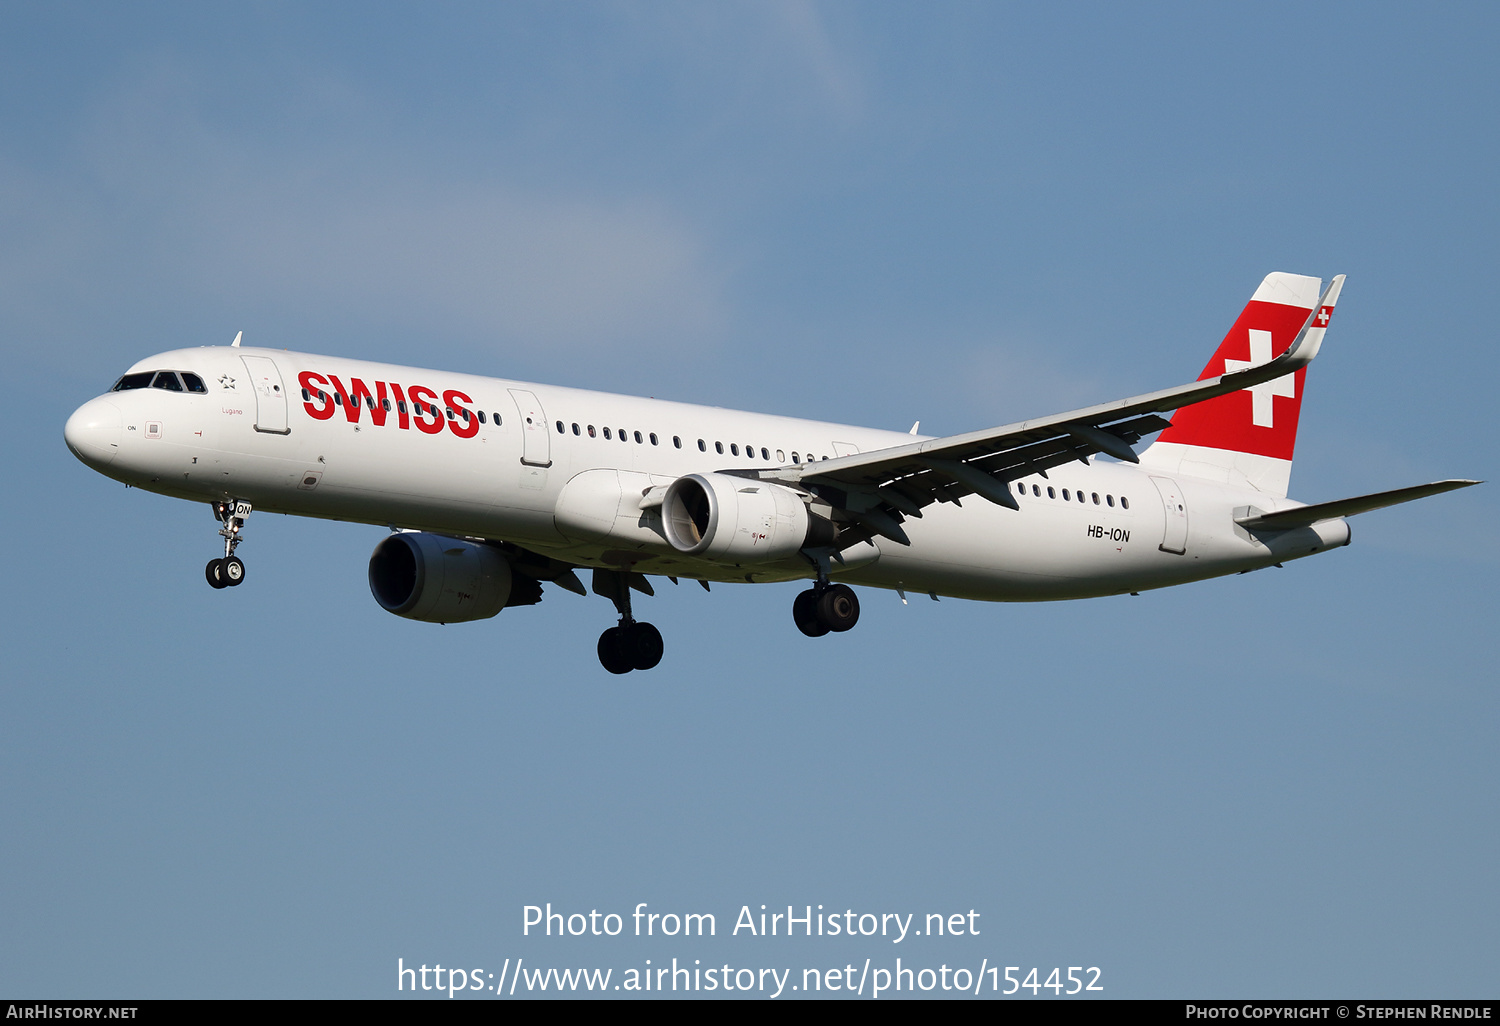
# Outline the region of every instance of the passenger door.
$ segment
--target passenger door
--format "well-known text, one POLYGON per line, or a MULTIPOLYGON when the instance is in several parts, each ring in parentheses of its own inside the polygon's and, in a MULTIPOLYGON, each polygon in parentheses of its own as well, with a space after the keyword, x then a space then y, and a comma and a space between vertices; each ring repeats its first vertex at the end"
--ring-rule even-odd
POLYGON ((1168 478, 1152 475, 1151 480, 1156 486, 1162 499, 1165 515, 1164 538, 1158 547, 1163 551, 1175 554, 1185 554, 1188 529, 1187 511, 1182 491, 1176 482, 1168 478))
POLYGON ((518 410, 523 441, 523 454, 520 461, 525 465, 544 468, 551 466, 550 449, 550 437, 544 411, 536 396, 528 390, 509 389, 518 410))
POLYGON ((245 365, 256 399, 257 408, 254 429, 261 433, 289 434, 287 403, 280 373, 274 361, 270 358, 257 356, 242 356, 242 360, 245 365))

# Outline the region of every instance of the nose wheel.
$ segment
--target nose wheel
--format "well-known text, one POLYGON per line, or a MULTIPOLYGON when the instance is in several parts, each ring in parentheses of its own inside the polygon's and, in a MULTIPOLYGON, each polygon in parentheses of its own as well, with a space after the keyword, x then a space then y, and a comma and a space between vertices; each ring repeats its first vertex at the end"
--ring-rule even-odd
POLYGON ((216 589, 238 585, 243 582, 245 574, 244 562, 237 557, 231 557, 227 559, 216 559, 209 561, 205 569, 205 573, 208 583, 216 589))
POLYGON ((793 616, 795 624, 801 632, 810 637, 819 637, 831 632, 844 632, 853 628, 858 621, 860 610, 858 599, 853 589, 842 583, 812 588, 799 594, 793 603, 793 616))
POLYGON ((219 533, 225 540, 225 557, 210 560, 205 569, 205 576, 209 585, 216 589, 235 586, 243 582, 245 575, 245 565, 234 553, 242 538, 240 537, 244 522, 252 510, 251 503, 240 501, 220 501, 212 504, 216 518, 223 525, 219 533))

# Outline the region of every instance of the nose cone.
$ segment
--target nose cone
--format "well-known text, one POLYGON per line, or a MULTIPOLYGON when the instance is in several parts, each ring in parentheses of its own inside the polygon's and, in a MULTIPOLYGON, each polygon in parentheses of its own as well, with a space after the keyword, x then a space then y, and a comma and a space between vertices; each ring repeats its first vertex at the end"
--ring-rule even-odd
POLYGON ((111 463, 118 453, 123 433, 123 419, 120 409, 106 398, 94 398, 80 407, 69 418, 64 429, 65 441, 72 452, 84 463, 97 469, 101 469, 111 463))

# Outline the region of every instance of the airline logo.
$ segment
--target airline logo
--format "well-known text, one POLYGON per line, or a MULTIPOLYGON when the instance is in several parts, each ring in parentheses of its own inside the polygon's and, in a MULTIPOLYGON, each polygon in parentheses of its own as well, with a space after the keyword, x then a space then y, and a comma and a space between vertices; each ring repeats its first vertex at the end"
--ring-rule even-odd
MULTIPOLYGON (((1274 397, 1295 398, 1296 394, 1295 382, 1291 374, 1244 389, 1252 396, 1252 423, 1257 426, 1270 428, 1274 426, 1274 397)), ((1224 374, 1269 363, 1272 358, 1272 332, 1259 329, 1248 329, 1250 357, 1248 361, 1224 358, 1224 374)))
POLYGON ((403 386, 399 383, 375 381, 373 390, 360 378, 351 378, 347 387, 337 375, 326 375, 305 371, 297 376, 304 395, 304 411, 315 420, 329 420, 342 410, 348 422, 358 424, 366 412, 373 426, 382 427, 394 416, 396 429, 408 430, 414 427, 424 434, 440 434, 446 427, 459 438, 472 438, 478 433, 479 421, 469 406, 474 402, 467 394, 451 389, 441 392, 441 406, 436 390, 420 385, 403 386))
MULTIPOLYGON (((1171 426, 1160 435, 1160 441, 1250 453, 1285 460, 1293 458, 1306 367, 1291 374, 1176 411, 1171 426)), ((1312 304, 1305 307, 1253 300, 1246 307, 1200 375, 1201 380, 1264 364, 1286 350, 1308 319, 1312 304)), ((1315 327, 1326 326, 1333 308, 1323 306, 1312 320, 1315 327)))

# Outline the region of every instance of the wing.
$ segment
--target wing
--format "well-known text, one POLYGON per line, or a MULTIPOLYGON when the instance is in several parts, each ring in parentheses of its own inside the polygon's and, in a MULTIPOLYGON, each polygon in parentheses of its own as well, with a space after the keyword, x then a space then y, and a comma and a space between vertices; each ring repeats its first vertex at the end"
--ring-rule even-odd
POLYGON ((1319 310, 1335 305, 1345 277, 1334 277, 1289 348, 1269 362, 1152 393, 997 428, 934 439, 812 463, 742 474, 799 487, 817 495, 859 528, 839 533, 840 550, 877 534, 902 544, 911 544, 900 524, 904 517, 922 517, 922 508, 934 502, 955 502, 971 494, 1012 509, 1019 509, 1010 482, 1076 460, 1087 463, 1088 457, 1100 452, 1128 462, 1139 462, 1131 447, 1145 435, 1164 429, 1170 422, 1160 414, 1282 377, 1310 364, 1321 344, 1325 329, 1317 323, 1319 310))

